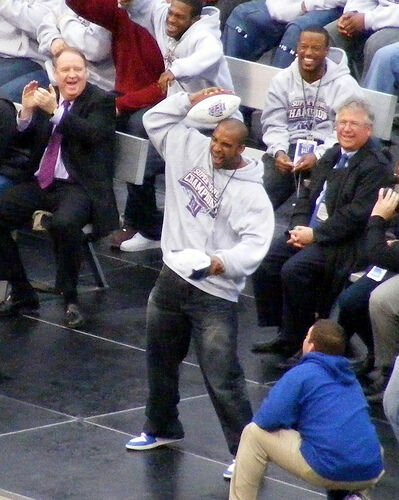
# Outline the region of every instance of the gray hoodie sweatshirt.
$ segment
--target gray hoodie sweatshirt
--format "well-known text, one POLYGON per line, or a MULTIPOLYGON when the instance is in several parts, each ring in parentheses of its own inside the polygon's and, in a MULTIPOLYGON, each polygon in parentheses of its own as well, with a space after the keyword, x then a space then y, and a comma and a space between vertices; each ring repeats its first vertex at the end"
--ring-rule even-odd
POLYGON ((39 54, 38 47, 36 29, 42 19, 50 9, 53 0, 2 0, 0 3, 0 57, 26 57, 40 63, 44 60, 44 56, 39 54))
POLYGON ((168 36, 166 32, 166 21, 169 5, 163 0, 135 0, 127 10, 132 20, 146 28, 155 37, 165 61, 165 68, 170 70, 177 79, 169 89, 168 95, 184 90, 190 93, 194 93, 211 86, 218 86, 228 90, 234 90, 231 77, 223 51, 223 47, 220 39, 221 35, 220 29, 219 10, 214 7, 203 7, 201 18, 196 22, 182 35, 181 39, 176 41, 168 36))
POLYGON ((362 91, 355 79, 350 75, 346 56, 343 50, 338 48, 331 48, 326 61, 327 65, 326 72, 321 79, 310 84, 303 80, 299 71, 298 58, 293 63, 274 77, 270 85, 266 100, 266 104, 261 118, 263 135, 263 141, 267 147, 267 152, 273 156, 280 150, 287 152, 289 145, 295 143, 299 139, 306 139, 310 133, 314 120, 313 135, 314 139, 323 142, 316 149, 316 153, 319 158, 324 152, 338 142, 334 128, 335 116, 338 109, 348 98, 363 98, 362 91), (306 108, 304 104, 304 93, 306 97, 306 108))
POLYGON ((246 157, 247 165, 237 170, 213 169, 209 151, 211 139, 203 135, 196 129, 187 127, 183 119, 190 108, 190 103, 187 93, 180 92, 163 100, 144 115, 143 121, 150 139, 166 162, 166 189, 164 219, 161 241, 164 263, 181 275, 167 256, 169 251, 189 248, 199 250, 211 256, 215 255, 221 259, 226 269, 222 275, 209 277, 200 281, 194 281, 181 276, 198 288, 210 294, 235 302, 245 284, 245 277, 254 272, 268 250, 274 232, 274 216, 272 207, 263 187, 263 163, 246 157))

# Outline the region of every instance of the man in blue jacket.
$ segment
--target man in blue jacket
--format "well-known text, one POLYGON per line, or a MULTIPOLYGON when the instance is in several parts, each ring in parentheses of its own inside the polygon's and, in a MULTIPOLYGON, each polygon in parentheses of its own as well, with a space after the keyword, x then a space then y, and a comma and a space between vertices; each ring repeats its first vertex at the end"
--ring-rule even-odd
POLYGON ((359 492, 355 498, 364 498, 361 492, 375 485, 384 473, 380 446, 375 429, 370 420, 367 404, 360 385, 350 367, 348 360, 342 357, 345 349, 345 338, 343 330, 338 324, 329 320, 319 320, 309 330, 303 344, 303 357, 301 363, 286 373, 272 389, 251 422, 243 431, 236 459, 236 464, 230 488, 230 500, 256 500, 259 487, 269 461, 274 462, 287 471, 314 485, 331 490, 328 498, 344 498, 342 491, 336 497, 333 490, 348 490, 344 493, 359 492))

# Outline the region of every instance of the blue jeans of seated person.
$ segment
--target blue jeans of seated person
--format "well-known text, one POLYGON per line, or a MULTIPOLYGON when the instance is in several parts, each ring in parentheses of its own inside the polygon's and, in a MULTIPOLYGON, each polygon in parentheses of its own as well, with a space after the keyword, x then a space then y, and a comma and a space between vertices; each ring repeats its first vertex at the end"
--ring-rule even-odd
POLYGON ((46 71, 37 63, 28 58, 6 58, 2 57, 0 60, 0 88, 12 101, 20 103, 23 89, 30 81, 37 80, 40 87, 47 87, 49 84, 49 80, 46 71))
POLYGON ((0 174, 0 195, 10 187, 14 185, 14 182, 10 179, 0 174))
MULTIPOLYGON (((339 307, 339 315, 338 322, 343 327, 348 338, 351 338, 353 334, 357 333, 367 347, 370 354, 374 354, 374 347, 372 327, 369 314, 369 301, 371 293, 379 285, 394 275, 394 273, 387 272, 382 281, 378 282, 364 275, 357 281, 344 290, 339 296, 337 300, 339 307)), ((369 266, 367 273, 371 268, 369 266)))
POLYGON ((147 422, 143 429, 148 432, 150 428, 153 434, 166 437, 175 429, 178 417, 179 389, 179 367, 186 356, 192 340, 193 345, 208 393, 220 421, 230 452, 235 456, 243 427, 252 420, 252 415, 243 372, 237 356, 237 304, 204 292, 180 277, 169 268, 164 266, 148 300, 147 315, 147 361, 149 392, 146 409, 147 422))
POLYGON ((397 94, 398 90, 397 85, 399 81, 399 42, 396 42, 381 48, 377 50, 373 57, 372 61, 362 83, 363 87, 373 90, 390 94, 397 94))
POLYGON ((393 429, 396 438, 399 443, 399 355, 396 359, 394 367, 387 387, 384 394, 383 401, 384 411, 393 429))
POLYGON ((269 13, 264 0, 255 0, 240 5, 235 8, 228 18, 222 36, 222 40, 225 54, 231 56, 251 61, 255 61, 259 59, 263 53, 277 45, 284 34, 286 24, 277 22, 272 19, 269 13))
POLYGON ((291 23, 287 23, 276 21, 271 17, 264 0, 255 0, 240 5, 233 10, 226 22, 222 38, 225 54, 231 56, 251 61, 259 60, 263 53, 277 46, 281 41, 289 50, 279 50, 274 57, 273 65, 283 68, 289 66, 294 59, 297 45, 301 31, 309 26, 326 24, 338 18, 343 10, 338 8, 325 11, 313 11, 300 16, 291 23))
MULTIPOLYGON (((163 212, 157 209, 155 189, 155 179, 157 175, 164 173, 164 161, 150 142, 149 146, 146 166, 142 185, 127 183, 128 194, 124 214, 124 224, 130 226, 135 229, 145 237, 154 240, 159 240, 161 236, 162 225, 163 221, 163 212)), ((142 122, 143 115, 151 107, 147 107, 137 111, 129 116, 123 114, 118 120, 118 130, 144 138, 148 137, 142 122)))

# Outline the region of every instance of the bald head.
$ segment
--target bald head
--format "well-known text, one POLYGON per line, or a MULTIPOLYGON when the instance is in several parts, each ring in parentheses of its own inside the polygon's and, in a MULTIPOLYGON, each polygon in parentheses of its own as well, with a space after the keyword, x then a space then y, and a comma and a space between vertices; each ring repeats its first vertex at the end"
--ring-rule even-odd
POLYGON ((248 135, 248 129, 242 122, 236 119, 230 118, 221 121, 213 132, 210 149, 214 169, 226 169, 230 170, 239 168, 243 165, 241 155, 245 148, 245 141, 248 135))
POLYGON ((227 118, 221 121, 220 121, 216 129, 219 129, 219 127, 223 127, 227 131, 228 131, 231 136, 235 138, 237 145, 244 145, 247 139, 249 134, 247 126, 241 121, 235 118, 227 118))

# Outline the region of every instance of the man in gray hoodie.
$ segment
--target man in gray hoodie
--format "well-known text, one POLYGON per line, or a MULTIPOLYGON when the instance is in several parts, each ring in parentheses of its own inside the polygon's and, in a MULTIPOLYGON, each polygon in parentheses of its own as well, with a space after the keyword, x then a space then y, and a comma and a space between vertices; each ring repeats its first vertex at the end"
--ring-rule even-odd
POLYGON ((345 54, 342 50, 329 48, 329 36, 325 28, 311 27, 302 32, 297 49, 298 57, 290 66, 277 74, 270 85, 266 100, 266 105, 262 115, 263 141, 267 148, 264 159, 265 167, 265 187, 275 209, 288 199, 327 149, 333 146, 337 141, 334 124, 337 109, 349 98, 362 98, 362 91, 356 81, 350 76, 345 54))
MULTIPOLYGON (((224 56, 219 25, 219 11, 214 7, 202 7, 202 0, 171 0, 170 4, 162 0, 121 0, 120 5, 126 8, 133 21, 147 29, 156 40, 164 59, 165 69, 158 81, 161 88, 169 95, 183 90, 192 94, 205 88, 215 86, 230 90, 234 90, 227 62, 224 56)), ((142 227, 136 227, 137 232, 129 239, 120 244, 120 250, 130 252, 159 247, 162 218, 156 208, 154 183, 155 175, 161 173, 163 165, 150 149, 152 162, 148 161, 143 186, 129 185, 129 197, 125 212, 126 222, 142 220, 142 227)), ((242 118, 239 112, 235 117, 242 118)))
POLYGON ((201 93, 191 95, 181 92, 163 100, 144 115, 144 124, 151 140, 165 161, 166 181, 165 212, 161 241, 164 265, 149 298, 147 313, 147 360, 149 387, 144 432, 127 443, 126 448, 133 450, 144 450, 154 448, 183 438, 184 432, 178 416, 177 405, 179 401, 178 380, 179 366, 187 354, 191 339, 193 344, 211 401, 219 418, 230 452, 235 456, 242 430, 252 417, 242 369, 237 358, 237 302, 247 276, 253 273, 268 250, 274 232, 274 218, 273 211, 262 184, 263 167, 261 162, 242 156, 247 130, 243 123, 233 118, 220 122, 210 138, 187 126, 184 119, 192 104, 201 93), (198 254, 208 256, 209 271, 202 279, 195 279, 193 257, 198 254), (194 255, 185 267, 179 259, 179 255, 194 255))

